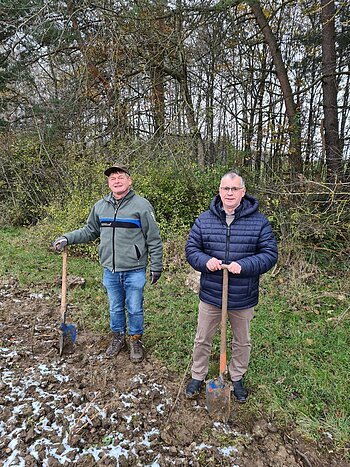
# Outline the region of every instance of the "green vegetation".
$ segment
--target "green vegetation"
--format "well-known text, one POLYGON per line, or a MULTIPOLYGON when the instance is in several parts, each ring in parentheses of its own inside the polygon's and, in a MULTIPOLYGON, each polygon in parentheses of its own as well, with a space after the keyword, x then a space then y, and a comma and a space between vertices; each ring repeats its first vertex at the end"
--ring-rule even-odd
MULTIPOLYGON (((252 326, 253 349, 251 363, 246 382, 252 393, 247 409, 266 416, 283 425, 295 421, 298 429, 307 437, 320 440, 332 437, 336 449, 348 449, 350 418, 349 382, 350 364, 350 339, 348 331, 350 315, 350 276, 349 259, 326 251, 317 254, 313 251, 305 252, 285 260, 282 250, 279 267, 262 278, 261 297, 252 326)), ((186 279, 192 270, 183 260, 183 253, 173 245, 167 245, 167 268, 158 284, 152 287, 147 283, 145 296, 146 324, 145 340, 148 351, 182 376, 189 376, 189 368, 197 315, 198 296, 186 286, 186 279)), ((49 244, 43 242, 36 228, 2 228, 0 232, 1 248, 0 276, 5 283, 11 277, 16 278, 21 286, 37 292, 49 286, 58 294, 61 269, 61 256, 50 251, 49 244)), ((81 329, 86 328, 108 333, 108 304, 101 282, 101 268, 95 260, 76 255, 77 247, 70 247, 69 274, 86 278, 86 288, 75 288, 69 291, 69 303, 73 305, 72 310, 74 320, 81 329)), ((210 376, 218 375, 219 335, 213 345, 210 376)))
MULTIPOLYGON (((280 246, 280 259, 277 267, 262 278, 261 297, 252 326, 252 358, 246 382, 252 394, 247 409, 266 416, 283 425, 296 422, 298 430, 313 439, 331 441, 337 449, 348 449, 350 419, 349 382, 350 364, 348 328, 350 313, 350 274, 348 248, 350 240, 350 220, 348 186, 311 183, 304 179, 291 183, 280 179, 256 179, 256 174, 245 167, 242 172, 250 194, 258 196, 263 212, 270 218, 280 246)), ((7 165, 15 180, 8 195, 1 200, 0 229, 1 250, 0 277, 5 281, 14 276, 21 286, 38 292, 49 287, 58 293, 61 270, 61 257, 50 249, 50 244, 58 235, 83 225, 94 202, 107 192, 103 170, 110 162, 101 155, 84 152, 85 158, 75 149, 60 154, 53 148, 49 159, 60 157, 57 169, 53 172, 47 153, 37 153, 36 147, 28 144, 8 158, 7 165), (27 166, 21 162, 24 150, 29 162, 37 164, 32 176, 28 177, 27 166), (34 225, 29 228, 6 227, 6 225, 34 225)), ((145 294, 146 326, 145 341, 149 352, 183 377, 190 375, 191 355, 197 320, 198 296, 185 285, 189 274, 194 273, 184 259, 184 246, 188 231, 196 216, 207 208, 217 189, 222 174, 236 166, 243 167, 242 154, 231 152, 226 165, 199 166, 163 148, 161 154, 149 153, 150 147, 145 147, 140 154, 129 161, 136 190, 153 204, 165 244, 165 272, 154 288, 147 283, 145 294)), ((108 301, 101 282, 102 272, 98 262, 96 244, 70 246, 69 274, 86 278, 86 285, 69 290, 72 318, 79 328, 105 333, 109 332, 108 301)), ((219 334, 213 346, 209 377, 218 375, 219 334)), ((114 160, 124 160, 125 146, 114 147, 114 160)))

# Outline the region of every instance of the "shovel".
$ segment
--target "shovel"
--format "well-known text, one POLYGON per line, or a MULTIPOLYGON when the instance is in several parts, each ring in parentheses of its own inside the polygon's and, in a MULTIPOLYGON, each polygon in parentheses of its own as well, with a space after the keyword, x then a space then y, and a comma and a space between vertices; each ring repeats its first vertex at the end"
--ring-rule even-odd
POLYGON ((206 404, 209 413, 213 418, 227 422, 230 414, 230 395, 231 389, 229 384, 225 383, 224 378, 224 374, 226 370, 226 340, 227 318, 228 288, 228 265, 221 265, 223 272, 222 310, 221 323, 220 355, 220 370, 219 377, 216 379, 209 380, 206 385, 206 404))
POLYGON ((61 356, 65 353, 73 353, 73 345, 76 341, 77 333, 76 327, 72 324, 66 324, 67 300, 67 265, 68 249, 66 245, 63 249, 62 258, 62 282, 61 303, 61 307, 60 312, 62 321, 60 327, 61 334, 59 340, 59 355, 61 356))

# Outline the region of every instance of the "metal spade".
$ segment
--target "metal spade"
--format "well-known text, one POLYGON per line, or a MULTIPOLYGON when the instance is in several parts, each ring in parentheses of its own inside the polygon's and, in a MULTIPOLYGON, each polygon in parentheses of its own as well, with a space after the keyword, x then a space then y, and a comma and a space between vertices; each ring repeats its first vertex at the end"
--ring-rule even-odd
POLYGON ((222 307, 221 326, 220 351, 220 370, 219 377, 216 379, 209 380, 206 385, 206 404, 209 413, 213 418, 227 422, 230 414, 230 399, 231 385, 226 383, 224 379, 224 374, 226 370, 227 357, 226 356, 226 340, 227 318, 228 288, 228 265, 222 265, 223 273, 222 307))
POLYGON ((61 314, 61 319, 62 321, 60 326, 59 351, 59 355, 62 356, 64 352, 68 354, 73 353, 74 348, 74 344, 76 340, 77 334, 77 330, 75 325, 66 323, 67 301, 67 266, 68 250, 67 246, 64 246, 62 254, 62 281, 61 304, 60 312, 61 314))

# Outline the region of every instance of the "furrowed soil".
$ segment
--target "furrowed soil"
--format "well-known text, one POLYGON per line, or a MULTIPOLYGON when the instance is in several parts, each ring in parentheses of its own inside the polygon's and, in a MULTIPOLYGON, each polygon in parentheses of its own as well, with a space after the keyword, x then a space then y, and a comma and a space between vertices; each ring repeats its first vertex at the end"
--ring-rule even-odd
POLYGON ((1 371, 0 394, 0 462, 2 466, 56 466, 73 464, 79 466, 218 466, 260 467, 329 466, 345 467, 350 465, 345 460, 335 456, 330 447, 317 445, 303 440, 292 427, 281 431, 269 421, 255 418, 249 410, 249 403, 242 405, 232 402, 229 420, 225 423, 210 419, 206 409, 204 392, 197 401, 189 401, 183 396, 184 384, 182 376, 171 372, 149 354, 141 364, 134 364, 129 361, 127 350, 123 350, 118 356, 111 359, 105 357, 109 336, 79 329, 77 342, 72 354, 59 357, 60 296, 49 285, 39 293, 21 289, 13 278, 0 280, 0 363, 1 371))

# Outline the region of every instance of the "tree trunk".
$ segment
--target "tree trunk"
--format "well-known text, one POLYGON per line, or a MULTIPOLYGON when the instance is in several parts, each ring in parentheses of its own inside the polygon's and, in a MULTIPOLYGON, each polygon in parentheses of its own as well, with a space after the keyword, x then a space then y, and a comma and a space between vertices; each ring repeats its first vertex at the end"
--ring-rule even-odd
MULTIPOLYGON (((261 172, 262 154, 263 134, 263 102, 265 90, 266 82, 267 72, 264 72, 261 77, 258 88, 257 99, 258 116, 257 133, 256 151, 255 160, 254 164, 255 164, 255 175, 257 182, 260 178, 261 172)), ((267 67, 266 66, 266 62, 265 60, 263 66, 267 67)))
POLYGON ((336 68, 335 31, 335 23, 334 19, 335 13, 335 9, 334 0, 321 0, 322 48, 322 79, 323 99, 324 121, 324 135, 326 156, 327 174, 327 178, 332 182, 339 174, 342 160, 340 148, 337 97, 336 68))
POLYGON ((157 139, 162 139, 164 133, 165 115, 165 98, 164 75, 164 70, 162 66, 155 65, 150 68, 150 73, 152 89, 151 98, 153 110, 154 126, 154 133, 157 139))
POLYGON ((346 129, 346 122, 348 117, 349 119, 349 111, 350 107, 349 103, 350 99, 350 66, 348 65, 347 75, 346 82, 344 89, 342 103, 342 109, 340 127, 340 149, 342 155, 343 153, 345 141, 346 129))
POLYGON ((199 165, 204 167, 205 161, 205 153, 203 140, 198 126, 196 122, 193 104, 188 84, 187 71, 187 67, 185 63, 183 63, 180 85, 183 101, 185 106, 185 110, 188 124, 194 144, 193 148, 199 165))
POLYGON ((287 112, 290 138, 289 155, 290 165, 293 173, 302 173, 303 167, 301 153, 301 131, 299 117, 297 107, 294 101, 292 90, 282 56, 275 37, 269 25, 259 2, 255 1, 251 1, 246 3, 248 3, 254 15, 267 44, 269 47, 276 70, 277 76, 279 80, 287 112))

